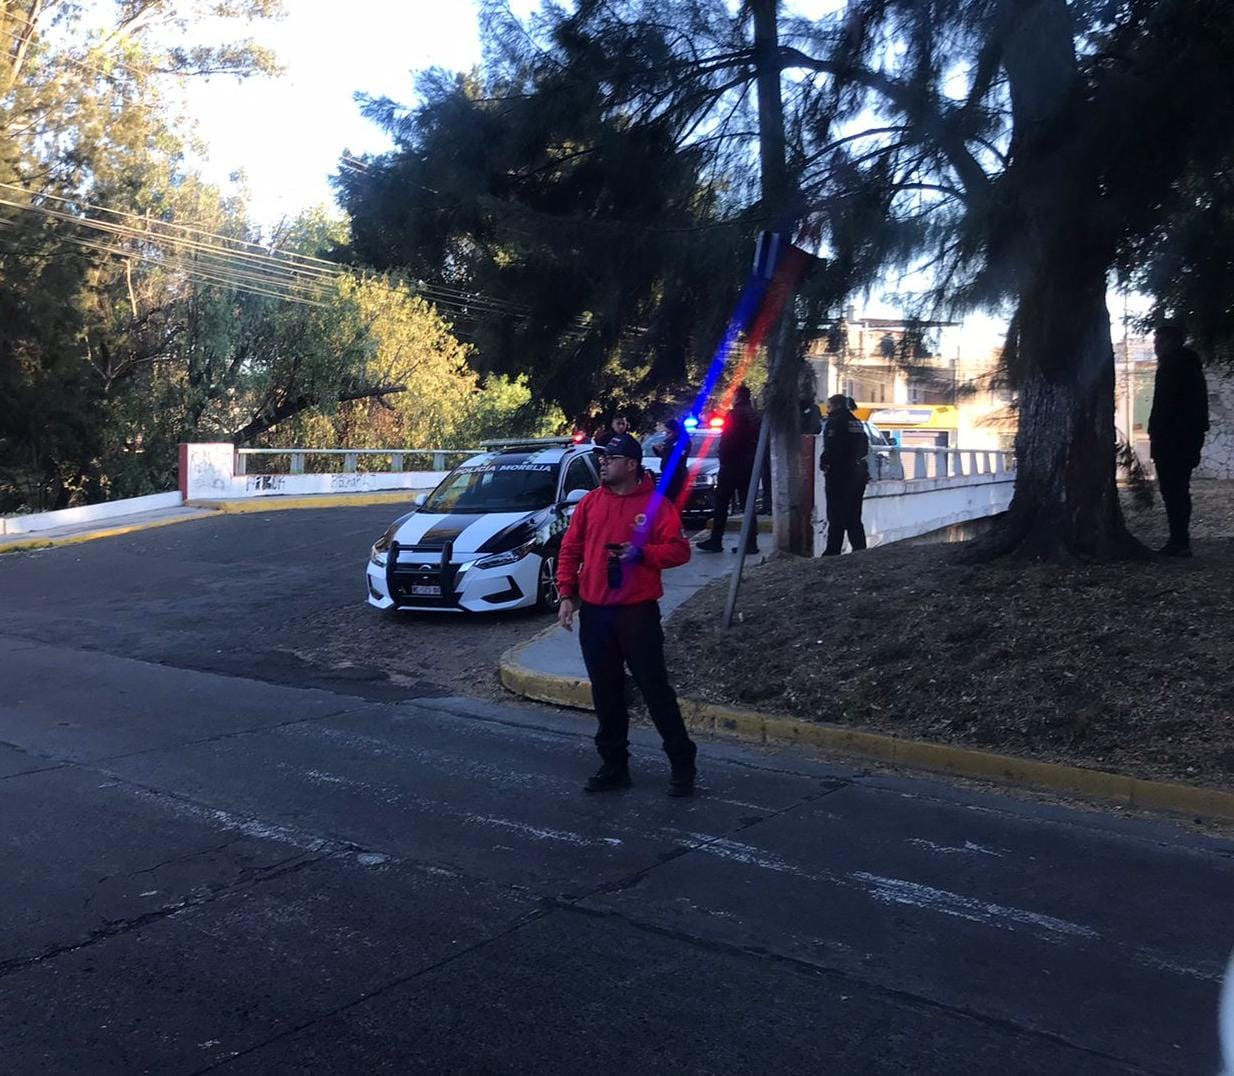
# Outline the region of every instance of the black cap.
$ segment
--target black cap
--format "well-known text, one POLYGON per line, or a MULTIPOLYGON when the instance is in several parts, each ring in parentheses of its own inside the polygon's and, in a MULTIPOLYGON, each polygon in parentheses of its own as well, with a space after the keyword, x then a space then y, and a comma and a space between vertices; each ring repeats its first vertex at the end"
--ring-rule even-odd
POLYGON ((634 437, 628 434, 621 434, 616 436, 605 445, 599 448, 600 453, 611 456, 620 456, 637 460, 641 460, 643 456, 641 445, 634 437))

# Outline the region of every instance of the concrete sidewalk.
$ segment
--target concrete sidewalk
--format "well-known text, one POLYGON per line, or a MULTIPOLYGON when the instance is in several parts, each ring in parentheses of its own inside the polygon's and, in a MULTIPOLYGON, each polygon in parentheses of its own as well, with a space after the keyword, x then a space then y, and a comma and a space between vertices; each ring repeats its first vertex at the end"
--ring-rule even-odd
MULTIPOLYGON (((568 633, 555 624, 524 643, 506 652, 501 658, 501 678, 506 687, 518 694, 540 701, 569 705, 588 710, 592 708, 590 688, 576 632, 568 633), (546 679, 554 685, 548 694, 536 687, 546 679)), ((718 554, 701 553, 695 550, 689 564, 663 573, 665 594, 659 603, 665 619, 702 587, 716 580, 729 577, 736 567, 738 560, 735 551, 738 535, 731 533, 727 536, 724 553, 718 554)), ((773 541, 771 534, 762 534, 759 539, 763 554, 746 558, 745 570, 762 563, 773 541)), ((692 545, 701 535, 691 535, 692 545)))
MULTIPOLYGON (((1150 811, 1167 811, 1196 818, 1234 820, 1234 791, 1138 778, 1119 773, 1030 759, 928 741, 918 741, 786 716, 679 698, 687 726, 701 734, 750 743, 813 749, 835 756, 868 760, 899 770, 934 773, 1072 796, 1150 811)), ((501 654, 498 671, 503 686, 517 696, 579 711, 593 711, 592 693, 576 635, 554 625, 501 654)), ((666 618, 702 587, 730 575, 737 563, 731 534, 722 555, 695 554, 689 564, 666 574, 661 608, 666 618)), ((766 560, 765 555, 746 560, 747 569, 766 560)), ((763 548, 769 547, 770 535, 763 535, 763 548)))

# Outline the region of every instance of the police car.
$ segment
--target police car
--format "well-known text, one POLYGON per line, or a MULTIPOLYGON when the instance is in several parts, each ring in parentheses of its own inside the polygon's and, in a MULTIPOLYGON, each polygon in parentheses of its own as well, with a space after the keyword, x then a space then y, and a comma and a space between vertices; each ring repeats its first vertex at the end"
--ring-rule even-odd
MULTIPOLYGON (((688 494, 681 510, 682 517, 711 516, 715 510, 719 467, 718 446, 723 424, 723 418, 715 418, 709 424, 686 428, 691 440, 690 458, 686 461, 688 494)), ((658 484, 664 461, 656 452, 667 440, 667 434, 662 431, 649 436, 642 444, 644 454, 643 465, 658 484)))
POLYGON ((372 548, 367 569, 368 603, 380 609, 488 612, 525 608, 554 609, 559 601, 556 579, 557 556, 561 540, 577 502, 600 484, 594 446, 563 438, 535 441, 486 443, 490 450, 470 458, 450 473, 430 495, 417 497, 415 510, 395 520, 372 548))

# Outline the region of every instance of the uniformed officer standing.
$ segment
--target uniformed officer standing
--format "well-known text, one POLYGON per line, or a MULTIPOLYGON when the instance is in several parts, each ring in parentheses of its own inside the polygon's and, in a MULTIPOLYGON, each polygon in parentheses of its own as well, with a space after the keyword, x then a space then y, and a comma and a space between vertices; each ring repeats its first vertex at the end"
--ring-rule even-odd
POLYGON ((1151 453, 1169 524, 1169 540, 1159 553, 1168 556, 1191 557, 1190 524, 1192 509, 1190 486, 1192 472, 1199 464, 1209 422, 1206 381, 1199 355, 1186 347, 1186 330, 1180 322, 1162 322, 1155 332, 1154 345, 1158 363, 1155 380, 1153 401, 1148 423, 1151 453))
POLYGON ((828 415, 823 428, 823 447, 820 466, 825 475, 825 486, 828 535, 824 555, 840 555, 846 533, 853 551, 866 549, 866 537, 861 517, 863 496, 869 477, 867 458, 869 447, 868 437, 862 424, 851 411, 847 397, 838 394, 828 398, 828 415))

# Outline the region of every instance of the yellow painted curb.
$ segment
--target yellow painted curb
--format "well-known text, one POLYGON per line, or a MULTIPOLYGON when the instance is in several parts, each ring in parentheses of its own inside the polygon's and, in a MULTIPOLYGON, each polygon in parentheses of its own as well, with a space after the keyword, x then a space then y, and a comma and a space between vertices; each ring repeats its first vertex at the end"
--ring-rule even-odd
MULTIPOLYGON (((1234 820, 1234 792, 1146 779, 1058 763, 1044 762, 950 745, 924 742, 751 711, 734 709, 682 698, 680 702, 684 718, 691 729, 749 743, 802 746, 907 769, 996 782, 1009 786, 1068 793, 1115 802, 1132 807, 1234 820)), ((505 652, 500 663, 501 683, 514 693, 539 701, 580 710, 592 710, 589 681, 532 671, 519 661, 520 652, 540 635, 505 652)))
POLYGON ((533 700, 588 711, 594 709, 590 684, 588 680, 538 672, 523 665, 519 659, 521 652, 557 627, 553 626, 538 633, 530 639, 506 650, 500 659, 499 674, 503 686, 514 693, 533 700))
POLYGON ((410 509, 412 498, 425 490, 409 490, 366 493, 287 496, 278 495, 232 500, 195 500, 186 502, 186 507, 194 507, 214 510, 226 514, 239 514, 283 510, 339 507, 406 503, 410 509))
POLYGON ((55 547, 73 545, 96 540, 203 519, 206 516, 186 516, 177 518, 158 520, 106 528, 71 535, 41 538, 31 535, 11 541, 0 542, 0 554, 39 550, 55 547))

